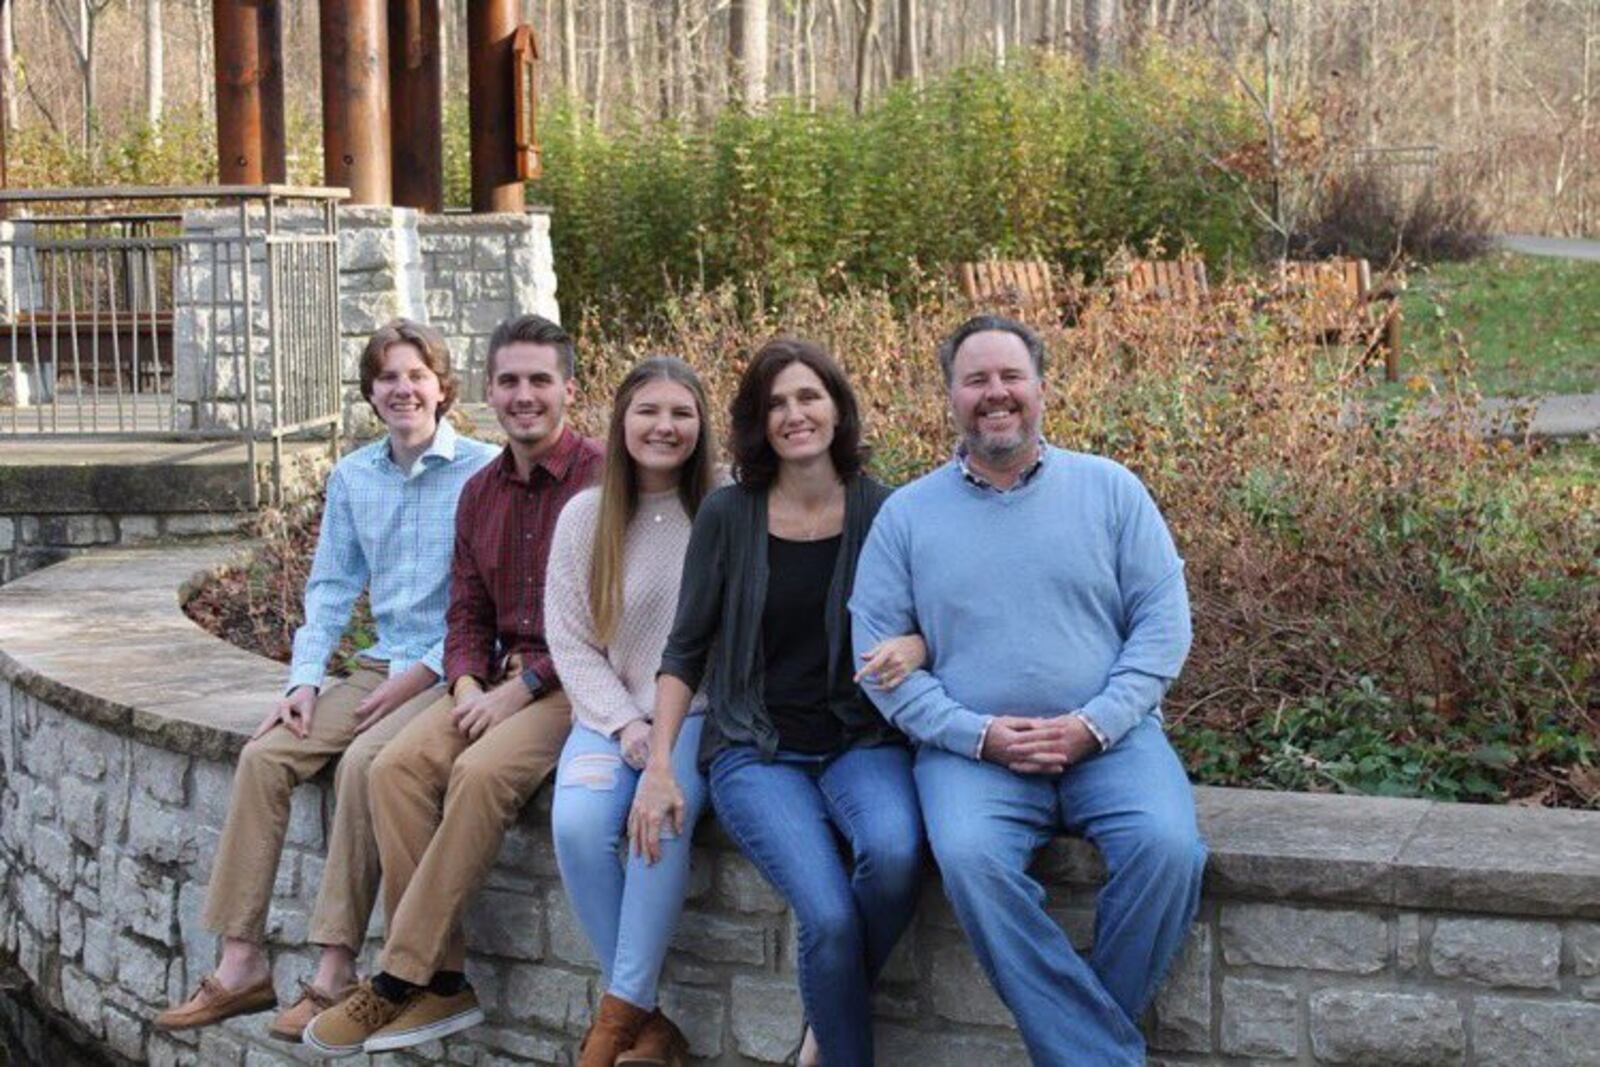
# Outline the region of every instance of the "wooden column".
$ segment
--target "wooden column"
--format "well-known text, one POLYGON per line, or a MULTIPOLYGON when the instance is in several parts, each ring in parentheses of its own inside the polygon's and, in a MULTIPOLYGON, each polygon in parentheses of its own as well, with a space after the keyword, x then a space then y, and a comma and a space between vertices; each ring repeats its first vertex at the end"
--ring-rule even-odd
POLYGON ((280 0, 254 0, 257 16, 257 29, 260 52, 261 86, 260 93, 261 119, 260 123, 263 178, 270 183, 287 182, 282 21, 280 0))
POLYGON ((473 0, 468 13, 468 47, 472 206, 474 213, 524 211, 524 186, 517 174, 513 102, 513 39, 517 25, 517 0, 473 0))
POLYGON ((391 204, 392 182, 387 18, 382 0, 320 0, 320 17, 325 173, 325 184, 350 188, 352 204, 391 204))
POLYGON ((264 180, 261 128, 261 73, 259 27, 255 5, 247 0, 214 0, 213 7, 219 184, 261 184, 264 180))
POLYGON ((285 157, 280 17, 278 0, 215 0, 213 7, 217 110, 218 180, 220 184, 258 184, 285 179, 285 157))
POLYGON ((440 0, 394 0, 389 6, 391 123, 394 203, 432 213, 442 212, 444 203, 442 135, 442 78, 440 32, 440 0))

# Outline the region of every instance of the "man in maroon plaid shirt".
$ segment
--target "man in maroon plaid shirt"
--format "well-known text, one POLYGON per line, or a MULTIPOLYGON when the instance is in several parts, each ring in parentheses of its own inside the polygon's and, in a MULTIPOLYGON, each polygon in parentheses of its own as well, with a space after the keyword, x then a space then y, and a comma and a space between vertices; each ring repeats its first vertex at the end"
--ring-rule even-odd
POLYGON ((560 325, 530 314, 501 324, 489 341, 488 400, 509 440, 505 452, 466 483, 458 503, 444 667, 451 694, 428 708, 391 741, 371 767, 369 788, 382 867, 388 934, 378 974, 340 1005, 321 1013, 306 1030, 305 1043, 328 1055, 395 1050, 440 1038, 483 1021, 483 1014, 462 970, 465 953, 460 917, 499 853, 505 830, 556 763, 570 727, 570 706, 556 675, 544 636, 543 599, 548 553, 559 511, 573 495, 599 478, 603 447, 567 426, 564 413, 575 396, 573 342, 560 325))

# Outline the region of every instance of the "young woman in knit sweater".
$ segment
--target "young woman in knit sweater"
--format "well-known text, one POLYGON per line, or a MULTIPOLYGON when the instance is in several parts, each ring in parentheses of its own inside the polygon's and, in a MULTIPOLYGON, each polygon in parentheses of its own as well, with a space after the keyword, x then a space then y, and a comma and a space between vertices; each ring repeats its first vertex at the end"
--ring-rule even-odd
MULTIPOLYGON (((556 854, 569 900, 602 969, 607 991, 579 1054, 580 1067, 681 1063, 688 1050, 682 1032, 656 1008, 657 978, 684 898, 689 866, 689 833, 663 844, 660 864, 617 860, 635 784, 646 759, 655 676, 670 627, 693 517, 714 482, 713 450, 703 385, 687 363, 660 355, 640 362, 621 383, 614 400, 601 484, 574 497, 562 511, 555 530, 546 579, 546 637, 576 720, 559 765, 552 815, 556 854)), ((690 718, 670 756, 684 785, 689 828, 702 806, 705 788, 695 768, 700 719, 690 718)))
POLYGON ((856 682, 892 685, 926 658, 920 637, 895 637, 867 653, 858 673, 853 667, 847 602, 861 545, 888 490, 864 474, 859 411, 845 375, 822 347, 807 341, 779 338, 754 355, 730 409, 736 484, 712 493, 694 520, 674 622, 660 665, 645 774, 638 784, 629 823, 634 849, 665 863, 692 822, 704 788, 678 755, 685 734, 700 736, 700 758, 720 823, 795 912, 798 930, 798 979, 811 1030, 799 1059, 834 1067, 864 1067, 872 1062, 871 986, 914 911, 922 860, 922 829, 906 740, 869 705, 856 682), (689 716, 693 695, 703 685, 707 711, 689 716), (849 862, 839 856, 841 838, 849 848, 849 862))

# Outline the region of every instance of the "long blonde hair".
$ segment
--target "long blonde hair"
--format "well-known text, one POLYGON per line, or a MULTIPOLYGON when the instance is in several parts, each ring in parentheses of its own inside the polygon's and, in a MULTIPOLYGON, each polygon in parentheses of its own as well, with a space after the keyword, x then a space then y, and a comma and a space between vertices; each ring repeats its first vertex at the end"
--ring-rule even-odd
POLYGON ((705 390, 698 376, 686 362, 674 356, 660 355, 645 358, 628 373, 615 394, 607 438, 606 456, 601 481, 601 497, 589 576, 589 598, 595 633, 601 645, 611 643, 622 613, 624 548, 627 528, 637 511, 640 493, 637 465, 627 450, 625 436, 625 416, 637 391, 652 381, 669 381, 687 388, 694 400, 700 421, 699 438, 681 470, 677 492, 691 521, 714 481, 714 449, 705 390))

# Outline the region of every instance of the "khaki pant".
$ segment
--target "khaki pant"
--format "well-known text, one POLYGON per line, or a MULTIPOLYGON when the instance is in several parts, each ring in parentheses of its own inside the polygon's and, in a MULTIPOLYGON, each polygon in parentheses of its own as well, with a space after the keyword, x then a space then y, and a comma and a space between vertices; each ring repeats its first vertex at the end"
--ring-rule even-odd
POLYGON ((448 695, 432 704, 380 754, 369 772, 374 821, 383 870, 388 933, 380 969, 414 984, 427 984, 438 970, 461 971, 466 953, 460 924, 466 907, 496 859, 506 831, 556 763, 570 728, 571 710, 567 696, 559 690, 528 704, 471 743, 456 730, 451 713, 455 703, 448 695))
POLYGON ((330 684, 318 698, 309 736, 302 740, 281 724, 244 747, 237 765, 228 815, 214 860, 203 922, 213 933, 258 943, 262 942, 294 788, 319 772, 329 761, 341 757, 335 776, 335 808, 327 844, 327 859, 308 935, 312 944, 341 945, 357 952, 363 944, 379 881, 379 854, 373 833, 367 771, 381 748, 440 696, 434 687, 411 699, 361 734, 356 733, 355 709, 387 676, 382 670, 362 666, 348 678, 330 684))

